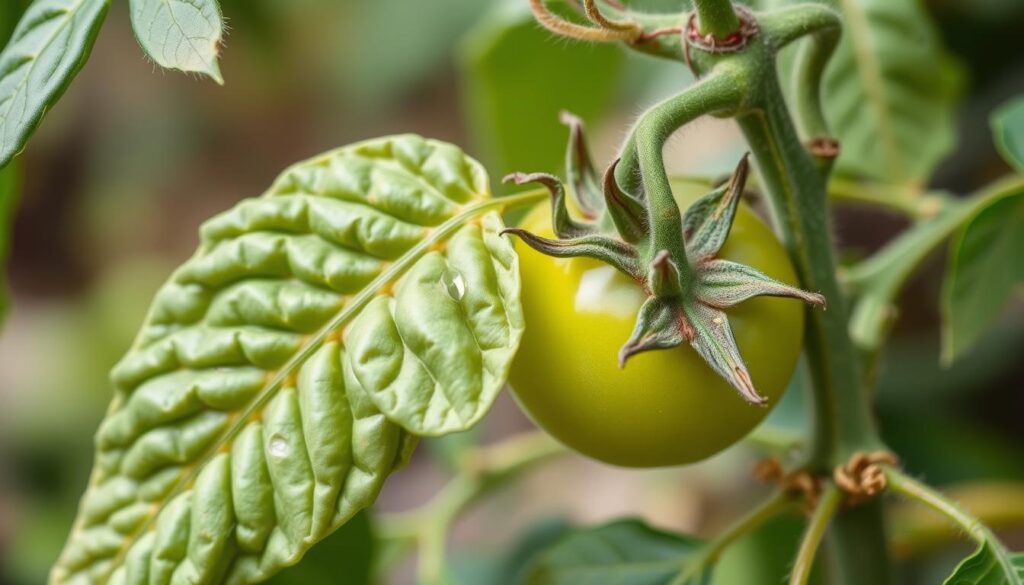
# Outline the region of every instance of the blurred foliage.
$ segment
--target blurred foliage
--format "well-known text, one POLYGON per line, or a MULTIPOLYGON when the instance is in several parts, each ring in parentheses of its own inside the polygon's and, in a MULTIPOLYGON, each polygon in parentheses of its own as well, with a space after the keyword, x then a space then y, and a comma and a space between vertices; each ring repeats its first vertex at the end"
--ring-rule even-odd
POLYGON ((512 172, 554 172, 560 170, 568 134, 558 121, 559 111, 567 110, 592 123, 610 103, 615 91, 624 57, 618 46, 587 44, 556 39, 535 23, 527 4, 518 0, 507 0, 496 5, 493 11, 470 32, 462 48, 460 60, 467 121, 483 161, 495 179, 512 172))
POLYGON ((359 513, 333 533, 308 551, 298 564, 284 570, 265 582, 268 585, 309 585, 337 583, 348 585, 371 585, 371 571, 374 561, 374 537, 369 513, 364 511, 359 513))

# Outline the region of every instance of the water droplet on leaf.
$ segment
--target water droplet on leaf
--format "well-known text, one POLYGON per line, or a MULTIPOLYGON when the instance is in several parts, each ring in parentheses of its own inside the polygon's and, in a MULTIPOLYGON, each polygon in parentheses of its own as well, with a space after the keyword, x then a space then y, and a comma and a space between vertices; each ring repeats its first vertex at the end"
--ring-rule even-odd
POLYGON ((449 269, 442 274, 441 283, 445 288, 450 297, 459 302, 464 297, 466 290, 466 286, 464 278, 456 269, 449 269))
POLYGON ((275 434, 271 438, 269 442, 268 450, 271 455, 277 458, 282 458, 288 455, 290 451, 290 446, 287 440, 283 436, 275 434))

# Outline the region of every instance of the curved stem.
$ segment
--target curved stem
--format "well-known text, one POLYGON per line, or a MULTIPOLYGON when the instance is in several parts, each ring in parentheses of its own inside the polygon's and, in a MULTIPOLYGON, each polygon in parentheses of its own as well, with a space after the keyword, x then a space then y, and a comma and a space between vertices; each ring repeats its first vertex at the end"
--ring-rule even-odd
POLYGON ((899 236, 878 253, 847 271, 843 280, 850 289, 861 294, 851 320, 850 331, 858 347, 867 352, 877 352, 883 344, 888 323, 892 318, 896 297, 921 263, 971 218, 992 201, 1024 189, 1024 177, 1011 177, 987 187, 979 193, 962 202, 950 200, 940 214, 930 220, 919 223, 899 236))
POLYGON ((643 115, 635 127, 623 150, 620 162, 616 169, 616 179, 622 189, 635 196, 640 190, 647 201, 649 218, 653 235, 644 263, 649 262, 659 250, 668 250, 680 270, 689 269, 685 256, 681 214, 673 195, 668 175, 665 168, 663 151, 668 138, 681 127, 702 115, 736 109, 742 101, 745 92, 742 80, 728 73, 714 73, 683 92, 656 105, 643 115))
POLYGON ((953 202, 948 194, 941 192, 931 192, 922 195, 918 189, 908 189, 904 186, 876 183, 867 183, 834 176, 829 182, 828 188, 830 198, 839 203, 859 205, 883 209, 914 221, 934 218, 953 202))
POLYGON ((804 585, 808 582, 817 552, 829 524, 832 519, 841 500, 841 492, 834 484, 829 483, 822 493, 821 498, 807 526, 796 557, 789 581, 790 585, 804 585))
POLYGON ((985 541, 991 537, 991 532, 976 518, 971 515, 937 491, 897 470, 892 468, 886 468, 886 475, 889 488, 909 498, 922 503, 950 519, 963 529, 972 539, 980 543, 985 541))
POLYGON ((740 22, 730 0, 694 0, 694 7, 697 14, 697 22, 700 33, 705 35, 709 34, 722 40, 740 29, 740 22))
POLYGON ((758 528, 766 522, 778 516, 794 506, 794 500, 783 491, 779 490, 766 500, 760 504, 713 540, 707 543, 701 550, 670 583, 670 585, 685 585, 694 577, 716 562, 724 551, 739 538, 758 528))
POLYGON ((457 474, 425 505, 415 510, 383 516, 377 520, 378 531, 382 537, 399 541, 413 541, 419 546, 418 577, 420 583, 432 585, 446 582, 446 543, 450 527, 468 507, 490 492, 503 486, 512 479, 557 455, 568 451, 544 432, 527 432, 496 444, 471 450, 461 460, 457 474))

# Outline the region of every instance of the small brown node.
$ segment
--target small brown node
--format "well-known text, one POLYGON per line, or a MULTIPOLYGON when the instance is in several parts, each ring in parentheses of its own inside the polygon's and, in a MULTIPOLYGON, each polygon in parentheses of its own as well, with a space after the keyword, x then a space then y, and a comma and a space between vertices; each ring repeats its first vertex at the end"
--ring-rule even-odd
POLYGON ((810 140, 807 144, 808 151, 815 157, 826 159, 834 159, 838 157, 841 149, 839 141, 833 138, 827 137, 817 137, 810 140))
POLYGON ((899 460, 893 453, 886 451, 876 451, 872 452, 856 452, 846 464, 835 468, 833 472, 833 478, 836 484, 847 496, 847 505, 855 506, 870 500, 885 490, 887 483, 883 465, 897 465, 899 460))
POLYGON ((801 496, 804 500, 804 511, 809 514, 813 512, 819 500, 822 489, 822 481, 805 470, 786 472, 777 457, 770 457, 761 460, 755 466, 753 473, 756 478, 765 483, 776 483, 785 493, 801 496))
POLYGON ((736 5, 735 10, 740 23, 739 29, 723 38, 717 37, 711 34, 701 34, 697 20, 696 10, 690 16, 687 24, 683 33, 684 39, 684 47, 693 46, 712 53, 724 53, 740 51, 745 47, 749 39, 759 33, 759 26, 752 12, 742 6, 736 5))

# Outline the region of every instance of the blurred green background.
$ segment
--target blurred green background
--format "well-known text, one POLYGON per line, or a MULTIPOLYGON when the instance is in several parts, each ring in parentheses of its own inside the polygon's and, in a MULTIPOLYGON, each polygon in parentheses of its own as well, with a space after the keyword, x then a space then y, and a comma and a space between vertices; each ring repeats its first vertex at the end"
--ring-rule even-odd
MULTIPOLYGON (((524 0, 223 0, 230 29, 221 65, 226 86, 160 70, 145 60, 131 33, 126 2, 115 2, 88 64, 6 175, 18 202, 7 269, 13 304, 0 337, 0 584, 41 584, 62 544, 91 465, 91 437, 111 396, 105 374, 128 346, 158 284, 195 248, 198 224, 244 197, 258 195, 286 165, 333 147, 379 135, 409 131, 457 143, 485 162, 495 180, 510 171, 559 170, 566 133, 556 113, 567 108, 589 121, 596 158, 607 164, 636 114, 646 105, 692 81, 685 69, 606 46, 594 47, 553 38, 533 24, 524 0)), ((941 262, 937 259, 905 292, 902 319, 884 363, 877 407, 888 442, 904 456, 908 469, 941 486, 984 480, 1024 483, 1024 312, 1016 307, 971 355, 947 371, 938 367, 938 303, 941 262)), ((741 445, 708 462, 685 469, 640 472, 614 469, 572 457, 558 461, 478 507, 461 522, 452 537, 455 574, 466 584, 512 583, 538 542, 554 539, 572 525, 637 514, 657 525, 708 535, 758 495, 748 478, 757 451, 741 445)), ((947 48, 966 72, 957 112, 958 145, 935 173, 930 187, 966 192, 1006 172, 988 138, 987 114, 993 107, 1024 90, 1024 3, 1014 0, 974 3, 932 0, 925 6, 947 48)), ((800 524, 780 521, 755 534, 727 557, 720 583, 781 582, 800 524), (755 544, 759 538, 781 552, 767 554, 755 544)), ((705 120, 671 142, 669 167, 678 172, 720 173, 730 168, 744 147, 735 128, 723 122, 705 120)), ((367 575, 372 518, 364 516, 296 572, 279 577, 279 583, 338 583, 337 559, 348 559, 367 575)), ((420 450, 410 466, 390 480, 376 510, 405 510, 426 500, 444 482, 443 444, 420 450)), ((900 219, 877 212, 840 208, 835 227, 846 258, 864 256, 904 226, 900 219)), ((939 583, 966 545, 902 551, 904 583, 939 583)), ((506 396, 474 435, 453 440, 491 441, 532 426, 506 396)), ((776 425, 800 426, 800 388, 773 418, 776 425)), ((24 1, 2 0, 0 30, 7 34, 24 1)), ((384 582, 407 583, 412 575, 406 560, 384 582)), ((1024 530, 1010 526, 1004 533, 1011 544, 1024 549, 1024 530)), ((650 0, 633 4, 671 9, 679 2, 650 0)))

